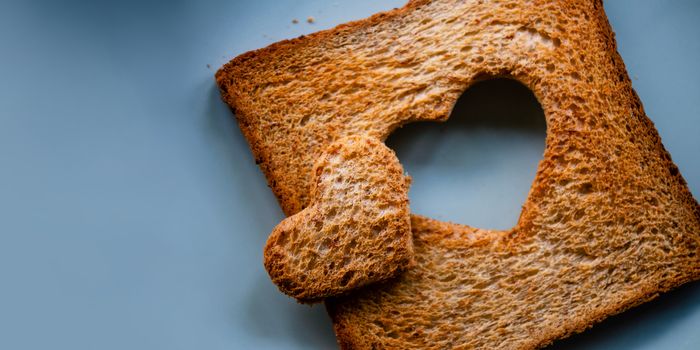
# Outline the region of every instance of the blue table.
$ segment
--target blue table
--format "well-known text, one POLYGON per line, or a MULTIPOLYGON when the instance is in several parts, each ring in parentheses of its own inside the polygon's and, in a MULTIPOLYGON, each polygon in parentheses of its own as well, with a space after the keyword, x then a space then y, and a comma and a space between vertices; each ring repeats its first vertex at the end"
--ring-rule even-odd
MULTIPOLYGON (((331 325, 322 306, 301 306, 277 291, 262 267, 262 247, 268 234, 283 216, 227 107, 221 101, 212 79, 216 69, 234 56, 282 39, 316 31, 402 5, 402 1, 297 1, 289 0, 223 1, 27 1, 11 0, 0 2, 0 349, 327 349, 335 346, 331 325)), ((407 127, 389 140, 415 181, 410 195, 414 212, 482 227, 506 228, 514 224, 540 158, 544 139, 543 121, 527 91, 506 82, 496 82, 471 89, 462 100, 475 118, 451 121, 455 127, 432 126, 420 133, 407 127), (501 110, 485 97, 498 93, 517 109, 501 110), (431 153, 421 152, 408 138, 429 147, 431 153), (485 114, 499 115, 499 122, 478 119, 485 114)), ((615 0, 605 3, 621 53, 646 110, 696 197, 700 196, 700 39, 700 2, 692 0, 666 1, 615 0)), ((695 282, 554 346, 559 349, 699 349, 700 341, 700 285, 695 282)))

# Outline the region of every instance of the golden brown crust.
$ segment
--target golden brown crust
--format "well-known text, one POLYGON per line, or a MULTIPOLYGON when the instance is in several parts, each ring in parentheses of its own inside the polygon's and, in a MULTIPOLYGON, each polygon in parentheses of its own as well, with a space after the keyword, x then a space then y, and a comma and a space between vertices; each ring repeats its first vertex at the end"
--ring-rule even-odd
POLYGON ((284 42, 233 60, 216 74, 224 98, 235 110, 242 129, 285 212, 292 215, 308 205, 313 161, 333 141, 353 134, 382 139, 402 124, 419 120, 445 120, 458 96, 475 81, 495 76, 507 76, 519 80, 532 90, 544 108, 547 124, 546 150, 516 228, 504 232, 487 231, 415 217, 412 222, 417 265, 396 279, 328 302, 342 348, 428 348, 432 347, 535 348, 584 329, 606 317, 650 299, 671 288, 700 277, 700 206, 690 193, 633 90, 600 1, 549 0, 533 1, 443 1, 411 1, 406 7, 300 39, 284 42))
POLYGON ((273 230, 265 246, 264 264, 274 283, 285 293, 303 302, 315 302, 327 297, 340 295, 356 288, 392 277, 413 264, 413 255, 408 202, 408 182, 404 176, 403 169, 393 151, 376 139, 359 136, 351 136, 332 143, 317 162, 313 171, 315 180, 311 192, 311 205, 300 212, 287 218, 273 230))
MULTIPOLYGON (((370 27, 401 16, 418 7, 430 3, 430 0, 411 0, 403 7, 376 14, 364 19, 339 25, 334 28, 274 43, 264 48, 247 52, 236 57, 218 70, 215 77, 223 99, 230 107, 234 113, 255 157, 256 164, 258 164, 268 180, 268 184, 273 192, 277 197, 285 214, 290 215, 300 211, 308 205, 308 179, 302 175, 294 175, 305 178, 300 179, 282 175, 275 171, 275 165, 271 164, 271 155, 278 151, 272 150, 264 139, 264 133, 253 129, 249 126, 256 123, 258 108, 254 105, 248 103, 239 96, 248 87, 247 80, 257 80, 256 74, 260 69, 267 70, 271 69, 266 64, 307 48, 312 48, 316 45, 323 46, 326 41, 345 34, 351 34, 358 29, 370 27)), ((326 145, 334 140, 328 138, 326 145)), ((320 153, 323 149, 316 149, 320 153)))
MULTIPOLYGON (((565 316, 565 322, 547 320, 548 313, 537 315, 541 306, 565 302, 570 298, 576 298, 571 289, 560 286, 571 282, 586 283, 585 279, 577 280, 576 273, 560 274, 552 278, 535 277, 534 281, 526 278, 516 283, 517 287, 508 287, 508 277, 531 273, 532 267, 545 262, 560 262, 567 269, 576 269, 576 265, 566 264, 562 254, 552 253, 547 257, 534 248, 539 244, 531 243, 519 247, 520 252, 506 249, 503 232, 480 230, 462 225, 441 222, 415 215, 411 219, 418 265, 396 279, 380 285, 374 285, 346 297, 327 299, 326 304, 339 343, 343 349, 419 348, 424 349, 463 348, 504 348, 533 349, 543 347, 554 341, 585 330, 605 318, 650 300, 662 293, 700 276, 698 268, 681 278, 673 277, 673 269, 658 272, 670 275, 665 278, 643 280, 632 289, 587 302, 604 302, 599 308, 588 308, 586 301, 553 310, 565 316), (456 298, 452 295, 435 297, 435 292, 453 290, 468 294, 470 298, 456 298), (524 259, 512 259, 520 253, 536 258, 524 259), (581 317, 574 317, 580 308, 588 311, 581 317), (503 274, 496 278, 482 276, 494 272, 503 274), (533 315, 537 321, 519 324, 533 315), (501 283, 500 290, 492 287, 501 283), (533 293, 524 298, 522 293, 533 293), (454 276, 455 269, 461 273, 454 276), (376 337, 378 332, 385 336, 376 337), (501 292, 513 294, 504 296, 501 292), (560 296, 569 293, 566 298, 560 296)), ((588 292, 605 293, 605 288, 591 288, 588 292)), ((615 266, 613 261, 608 265, 615 266)))

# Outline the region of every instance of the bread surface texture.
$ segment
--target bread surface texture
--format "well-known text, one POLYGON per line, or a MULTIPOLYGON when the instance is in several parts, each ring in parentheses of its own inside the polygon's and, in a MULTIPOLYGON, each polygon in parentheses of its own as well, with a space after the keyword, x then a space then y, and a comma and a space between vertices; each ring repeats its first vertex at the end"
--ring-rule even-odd
MULTIPOLYGON (((414 244, 417 264, 395 280, 379 285, 374 285, 345 297, 328 299, 327 305, 341 349, 531 349, 542 347, 569 334, 582 331, 606 317, 653 298, 660 293, 697 277, 696 251, 685 249, 673 250, 674 258, 669 257, 671 246, 649 233, 643 233, 634 241, 620 241, 610 246, 604 237, 594 238, 580 237, 554 243, 542 235, 515 242, 509 238, 509 232, 490 231, 413 216, 414 244), (610 252, 603 256, 599 246, 610 252)), ((578 228, 573 227, 560 235, 575 236, 578 228)))
POLYGON ((518 80, 534 92, 544 111, 548 129, 544 154, 516 227, 503 231, 490 231, 413 216, 412 225, 416 265, 395 279, 327 302, 342 349, 478 348, 485 349, 527 349, 545 346, 554 340, 585 329, 604 318, 644 302, 669 289, 700 277, 700 208, 665 149, 631 84, 600 1, 551 0, 481 1, 410 1, 405 7, 294 40, 286 41, 236 57, 216 74, 223 97, 232 108, 256 158, 286 213, 293 214, 309 206, 314 162, 332 141, 355 134, 383 140, 396 128, 413 121, 445 121, 458 97, 475 82, 493 77, 508 77, 518 80))
POLYGON ((404 176, 403 169, 393 151, 377 139, 358 136, 350 136, 331 144, 314 166, 314 182, 311 192, 312 203, 309 207, 281 222, 272 232, 265 247, 264 259, 265 266, 271 278, 283 292, 303 302, 314 302, 330 296, 336 296, 370 283, 384 280, 411 266, 413 262, 413 253, 408 196, 409 179, 404 176))

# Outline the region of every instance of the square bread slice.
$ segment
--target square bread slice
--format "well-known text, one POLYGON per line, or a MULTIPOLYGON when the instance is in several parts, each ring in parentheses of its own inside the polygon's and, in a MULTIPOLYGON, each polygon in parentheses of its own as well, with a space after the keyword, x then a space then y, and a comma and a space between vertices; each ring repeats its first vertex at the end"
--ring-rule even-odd
POLYGON ((606 317, 654 298, 660 293, 700 277, 700 208, 665 148, 631 85, 600 0, 525 0, 499 1, 415 0, 402 8, 244 54, 222 67, 215 75, 224 100, 231 106, 263 172, 286 213, 292 215, 309 205, 313 163, 333 141, 353 134, 384 140, 394 129, 413 121, 445 121, 458 97, 475 82, 493 77, 515 78, 533 91, 543 108, 547 124, 546 149, 516 227, 505 231, 485 231, 418 217, 412 219, 416 266, 395 280, 327 302, 341 346, 348 349, 413 348, 481 348, 488 349, 535 348, 583 330, 606 317))

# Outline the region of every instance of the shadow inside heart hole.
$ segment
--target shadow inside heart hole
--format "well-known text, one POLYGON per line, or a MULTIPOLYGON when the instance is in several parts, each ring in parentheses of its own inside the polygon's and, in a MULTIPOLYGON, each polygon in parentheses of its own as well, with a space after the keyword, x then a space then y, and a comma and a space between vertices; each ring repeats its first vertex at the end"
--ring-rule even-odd
POLYGON ((538 165, 543 156, 546 132, 546 124, 543 110, 532 92, 522 84, 512 79, 499 78, 480 82, 467 89, 457 101, 447 122, 442 123, 426 122, 412 123, 396 130, 387 139, 386 144, 395 151, 405 170, 413 179, 409 194, 411 212, 444 221, 450 221, 479 228, 505 230, 515 226, 535 176, 538 165))

